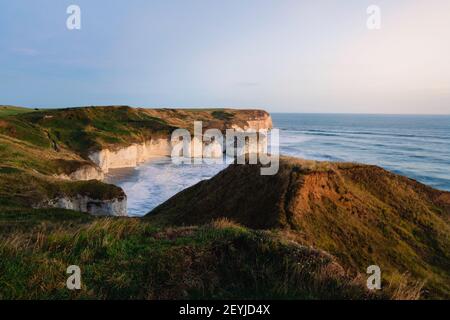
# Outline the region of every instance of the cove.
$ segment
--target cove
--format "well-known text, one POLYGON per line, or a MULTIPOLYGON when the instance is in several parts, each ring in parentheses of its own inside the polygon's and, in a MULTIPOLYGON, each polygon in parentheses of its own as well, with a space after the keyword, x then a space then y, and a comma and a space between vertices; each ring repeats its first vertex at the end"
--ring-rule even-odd
POLYGON ((155 157, 145 162, 134 168, 111 169, 105 177, 105 182, 117 185, 125 191, 127 198, 128 215, 136 217, 143 216, 162 203, 184 189, 189 187, 203 180, 210 178, 228 166, 227 160, 222 164, 173 164, 170 157, 155 157))

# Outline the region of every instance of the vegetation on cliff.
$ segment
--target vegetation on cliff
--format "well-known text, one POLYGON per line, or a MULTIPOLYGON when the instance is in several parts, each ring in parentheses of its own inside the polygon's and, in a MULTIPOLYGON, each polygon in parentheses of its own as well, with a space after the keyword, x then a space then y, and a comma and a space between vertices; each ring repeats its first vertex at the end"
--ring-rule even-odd
POLYGON ((71 181, 28 172, 18 169, 6 167, 0 167, 0 210, 15 208, 20 208, 24 210, 34 207, 45 206, 48 200, 66 198, 73 198, 79 196, 85 196, 92 199, 101 200, 119 199, 121 200, 125 198, 125 193, 121 188, 114 185, 103 183, 97 180, 81 181, 71 181))
POLYGON ((334 298, 356 299, 391 298, 448 298, 450 294, 450 193, 432 189, 410 179, 396 175, 374 166, 346 163, 315 162, 282 157, 278 175, 261 177, 258 165, 232 165, 211 179, 184 190, 157 208, 144 219, 118 218, 96 218, 72 211, 56 209, 31 209, 38 204, 50 199, 82 195, 98 199, 124 198, 120 188, 97 181, 72 181, 59 178, 92 163, 87 157, 88 152, 104 148, 115 148, 154 137, 166 137, 173 128, 182 127, 190 129, 194 120, 204 121, 204 127, 226 128, 235 125, 245 126, 246 121, 267 118, 267 113, 257 110, 205 109, 201 110, 135 109, 127 107, 79 108, 52 110, 35 110, 10 107, 0 107, 0 262, 0 298, 129 298, 161 299, 166 298, 287 298, 317 299, 334 298), (66 268, 74 263, 83 269, 83 289, 75 292, 65 289, 66 268), (366 268, 374 263, 382 269, 383 290, 369 293, 365 287, 366 268))
POLYGON ((162 229, 140 219, 122 218, 96 218, 70 211, 48 210, 29 210, 18 215, 13 211, 0 211, 0 299, 212 299, 267 298, 308 299, 329 299, 334 298, 351 299, 381 298, 385 295, 369 293, 361 280, 350 278, 332 256, 320 251, 299 245, 270 232, 252 230, 221 220, 202 226, 162 229), (82 273, 82 288, 78 291, 70 291, 65 287, 67 277, 66 270, 69 265, 79 265, 82 273))
POLYGON ((127 146, 135 142, 142 142, 151 138, 168 137, 175 128, 193 129, 193 121, 204 121, 204 129, 211 128, 225 129, 235 125, 243 127, 247 126, 247 121, 270 116, 264 111, 258 110, 210 109, 155 109, 133 108, 126 106, 109 106, 107 107, 93 107, 35 110, 28 112, 23 111, 16 114, 11 109, 10 116, 0 117, 0 134, 41 147, 72 151, 87 158, 89 152, 107 148, 116 149, 122 146, 127 146))
POLYGON ((232 165, 211 179, 200 183, 179 193, 152 211, 146 218, 153 222, 162 225, 193 225, 204 224, 219 218, 228 218, 249 228, 273 230, 299 243, 324 250, 335 256, 344 267, 356 273, 364 273, 367 267, 374 264, 380 266, 385 282, 400 285, 406 273, 414 281, 425 282, 423 297, 450 297, 450 193, 438 191, 407 178, 386 171, 378 167, 358 164, 307 161, 291 158, 281 158, 279 174, 272 176, 261 176, 259 165, 232 165))
POLYGON ((169 138, 172 130, 179 127, 191 129, 195 120, 204 121, 206 126, 213 125, 223 128, 236 124, 244 126, 247 120, 269 115, 263 111, 256 110, 208 109, 147 109, 124 106, 92 107, 41 110, 7 106, 0 106, 0 205, 16 205, 31 206, 55 196, 63 196, 81 192, 93 198, 100 199, 117 194, 116 187, 97 182, 83 182, 61 181, 57 178, 62 175, 66 176, 85 166, 96 166, 88 157, 90 152, 106 148, 115 149, 153 138, 169 138))

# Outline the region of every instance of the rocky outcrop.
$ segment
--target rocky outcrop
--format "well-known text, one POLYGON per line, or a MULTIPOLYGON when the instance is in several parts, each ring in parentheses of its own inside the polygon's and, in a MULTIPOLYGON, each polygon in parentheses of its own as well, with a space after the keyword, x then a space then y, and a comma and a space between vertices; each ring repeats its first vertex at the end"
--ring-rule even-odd
POLYGON ((63 197, 52 199, 45 203, 40 205, 39 207, 48 207, 66 209, 84 212, 97 216, 127 216, 127 206, 126 197, 110 199, 106 200, 102 199, 94 199, 87 196, 79 195, 71 197, 63 197))
POLYGON ((104 175, 101 169, 97 167, 86 165, 71 173, 69 177, 73 180, 102 180, 104 179, 104 175))
POLYGON ((67 180, 79 180, 83 181, 88 180, 103 180, 104 178, 104 174, 102 170, 98 167, 91 165, 86 165, 81 167, 73 172, 69 174, 63 174, 59 175, 59 178, 67 180))
POLYGON ((245 130, 249 129, 258 130, 271 129, 273 128, 273 124, 272 119, 269 113, 262 111, 260 113, 252 117, 245 121, 247 123, 242 125, 243 124, 232 124, 231 127, 237 129, 241 129, 245 130))

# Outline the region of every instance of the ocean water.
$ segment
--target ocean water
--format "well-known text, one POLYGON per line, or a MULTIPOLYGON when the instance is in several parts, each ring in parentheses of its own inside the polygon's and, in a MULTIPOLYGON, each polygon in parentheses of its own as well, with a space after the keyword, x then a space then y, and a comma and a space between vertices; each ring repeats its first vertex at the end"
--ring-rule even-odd
POLYGON ((127 196, 128 216, 142 216, 177 193, 188 187, 193 185, 202 180, 209 179, 222 170, 228 165, 224 162, 223 164, 194 164, 190 165, 186 164, 179 165, 173 164, 169 157, 163 157, 159 158, 155 158, 135 168, 125 169, 117 169, 111 170, 106 179, 106 181, 122 187, 127 196))
MULTIPOLYGON (((378 165, 392 171, 409 177, 439 189, 450 191, 450 116, 378 115, 320 114, 272 114, 274 126, 280 130, 280 153, 309 159, 333 161, 351 161, 378 165)), ((174 165, 169 158, 156 158, 134 169, 116 170, 108 177, 108 181, 122 187, 126 192, 128 199, 128 211, 130 215, 141 216, 185 188, 204 179, 208 179, 226 167, 226 164, 174 165)))

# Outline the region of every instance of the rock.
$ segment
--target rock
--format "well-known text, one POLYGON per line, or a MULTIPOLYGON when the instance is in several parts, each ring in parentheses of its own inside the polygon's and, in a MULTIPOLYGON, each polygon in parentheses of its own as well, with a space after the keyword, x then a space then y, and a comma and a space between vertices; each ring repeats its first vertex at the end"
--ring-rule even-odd
POLYGON ((104 179, 104 175, 103 171, 99 168, 95 166, 91 165, 86 165, 81 167, 73 172, 69 174, 62 174, 58 176, 59 178, 67 180, 79 180, 83 181, 90 180, 100 180, 100 181, 104 179))
POLYGON ((126 197, 122 198, 116 198, 107 200, 93 199, 87 196, 78 195, 73 197, 63 197, 52 199, 47 202, 39 206, 42 207, 49 207, 73 210, 77 211, 84 212, 97 216, 127 216, 127 206, 126 197))
POLYGON ((135 144, 114 150, 106 149, 90 153, 88 158, 97 165, 104 173, 108 173, 109 169, 131 167, 135 167, 139 164, 157 156, 169 156, 171 151, 170 142, 168 139, 158 139, 146 141, 141 144, 135 144))

